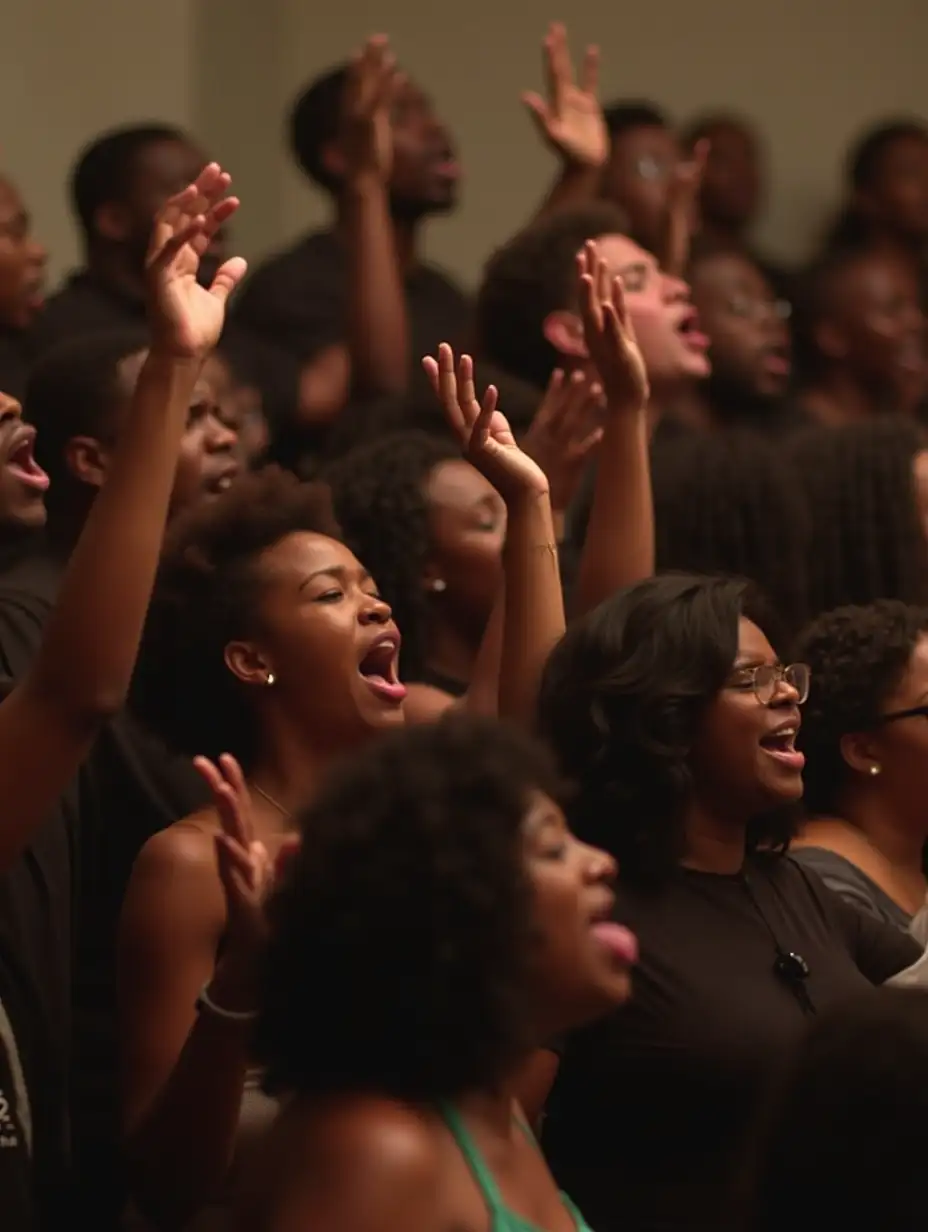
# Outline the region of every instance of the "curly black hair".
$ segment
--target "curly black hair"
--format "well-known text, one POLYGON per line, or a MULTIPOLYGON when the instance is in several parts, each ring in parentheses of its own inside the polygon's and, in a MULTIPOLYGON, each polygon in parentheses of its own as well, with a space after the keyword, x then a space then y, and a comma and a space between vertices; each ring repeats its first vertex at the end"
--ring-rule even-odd
POLYGON ((799 434, 788 443, 787 465, 793 468, 803 491, 809 513, 812 550, 808 560, 808 598, 810 618, 847 604, 866 604, 888 597, 917 605, 928 604, 928 546, 917 508, 913 464, 915 456, 923 447, 919 430, 910 420, 886 415, 835 428, 816 428, 799 434))
POLYGON ((561 359, 558 352, 543 335, 544 320, 554 311, 572 308, 576 303, 576 255, 587 241, 611 234, 627 234, 627 220, 615 206, 602 202, 593 202, 583 207, 566 209, 528 226, 493 254, 485 268, 476 306, 477 355, 533 386, 544 387, 561 359))
POLYGON ((255 629, 256 607, 262 586, 255 566, 260 555, 293 532, 304 531, 340 538, 325 486, 300 483, 295 477, 272 466, 258 473, 241 477, 226 493, 179 516, 169 529, 146 624, 132 691, 132 710, 177 753, 217 758, 223 751, 233 754, 247 770, 257 750, 258 732, 246 689, 225 665, 224 650, 230 640, 251 636, 255 629))
POLYGON ((523 865, 522 824, 534 791, 558 798, 560 787, 547 753, 522 733, 490 721, 457 715, 389 735, 335 772, 301 821, 303 841, 269 907, 270 932, 255 1049, 270 1092, 308 1094, 375 1091, 406 1101, 437 1101, 497 1083, 535 1042, 528 992, 532 945, 530 889, 523 865))
MULTIPOLYGON (((538 708, 539 727, 559 758, 561 770, 576 789, 571 818, 578 836, 614 853, 630 883, 660 883, 682 855, 682 815, 694 789, 689 755, 707 707, 726 682, 738 652, 739 617, 747 616, 769 631, 769 619, 763 602, 746 581, 685 575, 658 575, 620 592, 570 626, 550 657, 543 675, 538 708)), ((783 848, 792 834, 792 815, 781 813, 751 820, 747 848, 783 848)))
POLYGON ((329 468, 325 476, 331 488, 335 512, 346 543, 369 570, 385 600, 389 603, 403 638, 402 659, 403 678, 412 681, 420 679, 426 665, 427 607, 422 575, 429 556, 430 536, 426 486, 430 473, 439 463, 462 456, 456 444, 420 431, 388 433, 356 448, 329 468))
MULTIPOLYGON (((807 619, 805 583, 808 542, 808 520, 802 492, 790 468, 784 466, 781 451, 763 436, 746 428, 719 433, 692 433, 654 441, 651 452, 657 570, 733 576, 750 579, 768 599, 783 632, 793 636, 807 619)), ((586 534, 595 476, 587 476, 568 517, 567 558, 578 560, 586 534)))
POLYGON ((812 667, 810 696, 804 708, 799 744, 806 756, 804 776, 804 810, 810 815, 824 815, 836 812, 840 795, 846 781, 846 768, 840 748, 841 737, 848 733, 868 730, 878 722, 884 700, 900 682, 920 636, 928 632, 928 608, 913 607, 899 601, 885 600, 866 606, 846 606, 822 615, 801 633, 791 657, 812 667))
POLYGON ((816 336, 820 326, 831 318, 842 295, 845 276, 857 266, 872 260, 874 249, 860 246, 843 246, 827 251, 798 274, 794 284, 793 313, 791 324, 794 365, 799 383, 816 378, 827 365, 816 336))
POLYGON ((875 988, 848 1003, 842 1002, 822 1013, 771 1082, 769 1103, 761 1111, 749 1149, 745 1175, 747 1195, 739 1204, 743 1232, 802 1232, 822 1226, 823 1211, 832 1228, 879 1228, 883 1232, 900 1232, 921 1226, 924 1218, 924 1128, 928 1114, 928 993, 920 989, 875 988))
POLYGON ((345 63, 334 67, 308 84, 293 103, 288 122, 288 133, 290 149, 298 165, 305 175, 330 192, 337 192, 340 182, 327 167, 324 156, 325 147, 336 139, 338 133, 343 98, 351 67, 345 63))

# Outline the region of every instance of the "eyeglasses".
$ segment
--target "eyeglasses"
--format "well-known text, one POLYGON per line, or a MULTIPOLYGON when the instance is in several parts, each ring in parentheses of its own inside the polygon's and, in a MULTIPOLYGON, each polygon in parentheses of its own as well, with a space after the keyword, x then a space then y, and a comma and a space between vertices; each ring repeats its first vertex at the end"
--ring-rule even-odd
POLYGON ((786 300, 775 300, 757 299, 742 295, 732 295, 726 303, 726 308, 731 315, 743 319, 748 319, 753 321, 774 320, 786 321, 790 318, 792 311, 791 305, 786 300))
POLYGON ((880 716, 877 722, 879 725, 915 717, 921 717, 928 718, 928 704, 924 704, 919 706, 899 711, 893 712, 880 716))
POLYGON ((752 690, 760 704, 770 707, 775 699, 779 684, 785 683, 798 694, 798 705, 804 704, 808 700, 810 685, 810 669, 807 664, 798 663, 785 666, 778 664, 764 664, 736 670, 727 687, 742 691, 752 690))
POLYGON ((634 174, 643 179, 653 181, 670 179, 674 169, 674 164, 667 161, 663 161, 649 155, 645 155, 634 161, 633 168, 634 174))

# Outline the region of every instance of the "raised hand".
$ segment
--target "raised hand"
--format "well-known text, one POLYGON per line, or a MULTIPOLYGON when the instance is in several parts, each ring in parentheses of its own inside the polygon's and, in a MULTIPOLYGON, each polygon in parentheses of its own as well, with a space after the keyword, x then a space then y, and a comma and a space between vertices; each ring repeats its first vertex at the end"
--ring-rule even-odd
POLYGON ((249 792, 239 765, 234 757, 227 754, 220 756, 218 765, 203 757, 197 757, 193 763, 210 788, 222 830, 216 841, 219 872, 226 898, 228 923, 226 953, 236 960, 251 961, 261 948, 266 934, 264 905, 273 881, 273 867, 266 848, 256 840, 249 792))
POLYGON ((195 182, 166 202, 156 217, 146 261, 147 299, 149 320, 154 347, 181 358, 203 358, 216 346, 223 328, 227 299, 246 272, 246 262, 237 256, 227 260, 218 270, 209 288, 200 287, 197 278, 200 262, 217 230, 238 208, 238 198, 226 196, 232 178, 215 163, 211 163, 203 169, 195 182))
POLYGON ((344 164, 343 175, 351 182, 367 175, 386 183, 391 173, 393 151, 390 113, 397 89, 402 80, 386 36, 376 35, 370 38, 352 61, 342 102, 339 148, 344 164))
POLYGON ((534 92, 523 92, 522 100, 528 108, 543 138, 565 162, 585 167, 601 167, 606 161, 609 149, 609 137, 598 95, 599 48, 592 45, 586 49, 579 84, 575 80, 565 27, 559 23, 552 23, 543 44, 543 54, 547 99, 534 92))
POLYGON ((702 139, 696 143, 690 158, 681 160, 677 163, 668 186, 667 205, 666 250, 662 255, 662 265, 666 271, 678 276, 682 276, 688 264, 692 237, 699 231, 699 197, 710 147, 709 139, 702 139))
POLYGON ((610 278, 607 265, 601 258, 596 241, 589 241, 577 257, 581 313, 587 350, 597 370, 606 395, 607 410, 642 410, 648 405, 649 387, 646 367, 637 342, 625 299, 621 277, 610 278))
POLYGON ((489 481, 506 501, 528 493, 548 494, 549 486, 545 473, 517 444, 507 419, 497 408, 498 391, 489 385, 481 403, 476 397, 472 358, 464 353, 456 366, 452 347, 442 342, 437 358, 424 356, 423 366, 442 405, 449 423, 461 444, 466 457, 489 481))
POLYGON ((552 375, 543 400, 528 430, 521 442, 523 450, 543 469, 549 481, 552 508, 559 513, 566 511, 575 494, 587 463, 602 439, 603 389, 588 373, 578 369, 567 379, 562 370, 558 369, 552 375))

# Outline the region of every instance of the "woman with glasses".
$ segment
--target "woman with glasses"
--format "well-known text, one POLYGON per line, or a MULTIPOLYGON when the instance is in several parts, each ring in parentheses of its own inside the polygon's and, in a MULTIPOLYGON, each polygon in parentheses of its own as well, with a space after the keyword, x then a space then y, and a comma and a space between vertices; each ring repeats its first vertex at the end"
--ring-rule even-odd
POLYGON ((781 663, 764 631, 765 622, 746 584, 724 579, 669 574, 651 579, 616 595, 570 627, 547 665, 540 696, 540 723, 576 788, 570 820, 582 837, 611 851, 621 866, 617 919, 638 934, 641 953, 630 1003, 569 1040, 548 1109, 545 1143, 558 1182, 576 1197, 596 1232, 724 1228, 742 1140, 773 1067, 819 1010, 887 979, 916 961, 920 950, 912 939, 853 910, 786 853, 802 791, 803 755, 796 745, 810 672, 803 663, 781 663))
POLYGON ((845 607, 822 616, 802 635, 799 652, 812 668, 812 686, 800 742, 806 757, 804 804, 809 819, 796 845, 796 859, 816 872, 837 893, 863 911, 902 930, 914 928, 922 940, 928 940, 927 884, 922 857, 928 830, 928 610, 884 600, 866 607, 845 607))

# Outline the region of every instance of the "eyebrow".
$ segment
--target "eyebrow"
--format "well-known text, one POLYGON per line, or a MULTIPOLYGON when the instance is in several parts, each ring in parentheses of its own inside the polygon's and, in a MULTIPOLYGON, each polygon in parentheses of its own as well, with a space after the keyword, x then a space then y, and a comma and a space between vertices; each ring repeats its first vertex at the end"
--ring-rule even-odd
POLYGON ((735 658, 734 670, 744 670, 755 667, 764 666, 780 666, 781 662, 779 658, 775 656, 772 660, 754 655, 735 658))
MULTIPOLYGON (((303 590, 309 583, 320 577, 331 577, 343 582, 347 580, 349 571, 345 566, 335 565, 323 567, 314 571, 304 578, 300 584, 299 589, 303 590)), ((371 580, 371 574, 366 570, 362 570, 358 581, 362 584, 371 580)))

